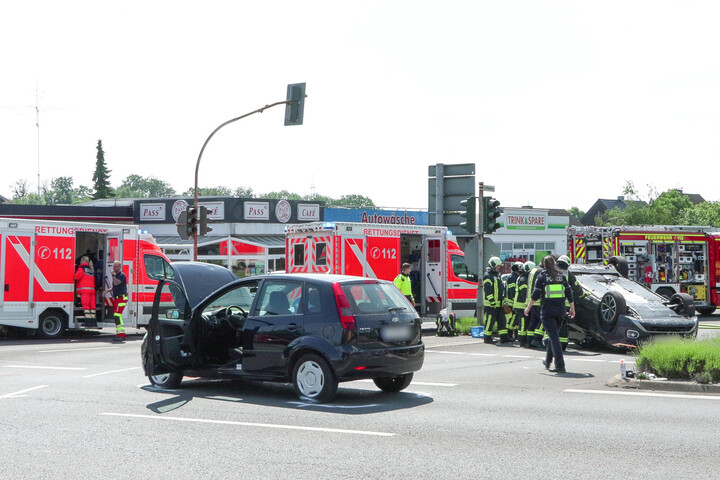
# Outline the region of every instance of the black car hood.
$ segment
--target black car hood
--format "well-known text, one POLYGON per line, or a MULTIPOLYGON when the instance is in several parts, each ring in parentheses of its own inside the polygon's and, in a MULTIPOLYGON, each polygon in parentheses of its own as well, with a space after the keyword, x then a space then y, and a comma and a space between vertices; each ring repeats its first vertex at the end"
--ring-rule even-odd
POLYGON ((218 265, 201 262, 185 262, 179 261, 171 264, 175 274, 174 281, 181 285, 188 302, 191 309, 193 309, 204 299, 210 294, 221 287, 239 278, 227 269, 218 265))

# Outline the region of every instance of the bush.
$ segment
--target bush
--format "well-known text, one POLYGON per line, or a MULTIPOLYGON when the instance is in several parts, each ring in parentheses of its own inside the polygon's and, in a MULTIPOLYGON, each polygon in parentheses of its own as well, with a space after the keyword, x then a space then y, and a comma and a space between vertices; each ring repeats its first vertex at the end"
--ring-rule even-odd
POLYGON ((701 383, 720 382, 720 337, 702 340, 684 339, 677 337, 659 337, 654 340, 640 346, 637 353, 636 364, 638 371, 646 371, 662 377, 673 379, 695 379, 701 383))

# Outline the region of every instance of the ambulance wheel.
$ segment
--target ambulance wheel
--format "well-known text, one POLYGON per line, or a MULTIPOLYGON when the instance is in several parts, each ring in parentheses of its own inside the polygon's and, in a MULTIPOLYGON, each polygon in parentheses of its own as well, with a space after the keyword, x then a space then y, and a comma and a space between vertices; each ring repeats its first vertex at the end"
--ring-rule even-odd
POLYGON ((409 386, 413 378, 413 373, 409 373, 407 374, 391 377, 375 378, 373 380, 376 386, 384 392, 395 393, 402 391, 409 386))
POLYGON ((158 388, 163 389, 174 389, 180 386, 181 382, 183 378, 183 375, 179 373, 169 373, 165 374, 152 375, 148 377, 152 385, 158 388))
POLYGON ((38 335, 44 339, 55 339, 63 337, 65 326, 65 320, 64 315, 52 310, 44 312, 39 319, 38 335))

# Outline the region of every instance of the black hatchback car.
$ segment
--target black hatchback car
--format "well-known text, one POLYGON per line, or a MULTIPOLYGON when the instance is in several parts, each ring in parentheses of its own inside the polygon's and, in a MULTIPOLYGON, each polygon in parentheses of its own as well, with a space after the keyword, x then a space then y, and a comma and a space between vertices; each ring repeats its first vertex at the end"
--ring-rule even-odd
POLYGON ((170 279, 159 281, 151 318, 142 350, 143 367, 152 384, 160 388, 177 388, 184 376, 219 378, 240 378, 264 381, 291 382, 300 399, 313 403, 328 402, 334 397, 339 382, 370 378, 384 392, 397 392, 406 388, 424 361, 424 345, 421 338, 421 321, 413 307, 391 282, 350 276, 318 274, 281 274, 249 277, 226 284, 198 302, 188 301, 192 296, 188 290, 193 289, 192 276, 180 283, 170 279))

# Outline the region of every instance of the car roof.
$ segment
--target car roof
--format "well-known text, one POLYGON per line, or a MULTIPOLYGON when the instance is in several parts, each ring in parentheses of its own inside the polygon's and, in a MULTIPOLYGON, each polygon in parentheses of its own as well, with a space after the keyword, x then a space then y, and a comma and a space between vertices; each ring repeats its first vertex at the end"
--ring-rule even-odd
POLYGON ((301 281, 312 281, 316 283, 343 283, 352 282, 375 281, 385 283, 390 283, 385 280, 356 276, 335 274, 317 273, 285 273, 281 274, 275 273, 270 274, 260 275, 245 278, 258 279, 265 279, 276 280, 283 279, 301 281))

